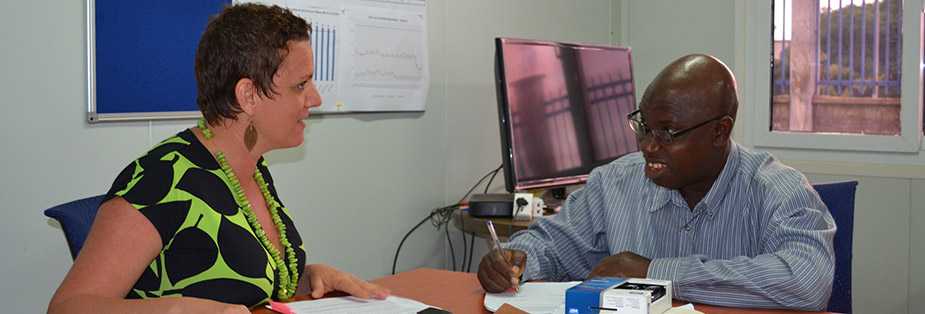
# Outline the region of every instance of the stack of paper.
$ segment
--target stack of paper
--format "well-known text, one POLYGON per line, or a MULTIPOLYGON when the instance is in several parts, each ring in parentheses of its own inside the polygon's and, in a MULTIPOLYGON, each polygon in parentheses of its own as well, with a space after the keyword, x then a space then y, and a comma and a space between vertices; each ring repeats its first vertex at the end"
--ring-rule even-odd
POLYGON ((362 299, 351 297, 347 297, 327 298, 315 300, 301 301, 286 303, 291 312, 296 314, 305 313, 351 314, 355 313, 414 314, 431 307, 423 303, 413 300, 394 296, 390 296, 384 300, 362 299))
POLYGON ((490 293, 486 293, 484 300, 484 305, 487 310, 494 312, 503 304, 507 303, 517 308, 529 313, 539 314, 546 313, 564 313, 565 296, 566 290, 582 282, 574 281, 572 282, 528 282, 519 287, 519 292, 490 293))

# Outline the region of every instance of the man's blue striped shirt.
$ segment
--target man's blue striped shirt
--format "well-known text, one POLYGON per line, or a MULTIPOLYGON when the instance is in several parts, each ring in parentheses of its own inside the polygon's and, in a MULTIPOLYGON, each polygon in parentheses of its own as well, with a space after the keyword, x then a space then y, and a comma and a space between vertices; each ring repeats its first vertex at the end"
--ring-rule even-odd
POLYGON ((644 175, 645 162, 640 153, 631 154, 592 171, 586 186, 568 196, 560 214, 536 221, 529 229, 516 233, 506 247, 525 251, 528 255, 524 279, 563 280, 583 280, 604 257, 628 250, 651 259, 647 277, 672 281, 674 298, 695 302, 736 307, 786 308, 819 310, 825 307, 831 291, 834 266, 833 239, 836 227, 831 214, 801 172, 777 162, 770 154, 755 152, 732 142, 726 165, 706 196, 691 210, 679 192, 656 185, 644 175))

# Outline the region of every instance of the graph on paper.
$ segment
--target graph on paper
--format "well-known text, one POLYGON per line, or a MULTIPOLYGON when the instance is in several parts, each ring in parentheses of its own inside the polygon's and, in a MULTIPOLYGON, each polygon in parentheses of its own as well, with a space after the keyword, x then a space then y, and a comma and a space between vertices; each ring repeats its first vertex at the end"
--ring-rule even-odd
POLYGON ((354 79, 359 82, 384 83, 406 83, 420 83, 424 76, 423 72, 425 67, 422 48, 420 30, 412 27, 400 27, 377 25, 356 25, 361 31, 357 32, 356 46, 354 46, 352 52, 355 62, 353 71, 354 79))
POLYGON ((343 64, 343 75, 348 76, 349 88, 355 92, 345 96, 346 100, 356 104, 354 108, 373 110, 377 109, 394 110, 422 110, 429 80, 426 38, 426 24, 423 12, 412 10, 396 10, 392 8, 350 7, 345 11, 341 54, 351 61, 343 64), (375 103, 377 108, 365 107, 371 103, 375 103))
POLYGON ((414 111, 423 110, 429 84, 429 76, 426 35, 426 0, 257 0, 258 2, 285 6, 311 24, 310 42, 313 54, 313 81, 322 99, 321 107, 313 108, 313 112, 386 111, 414 111))
POLYGON ((335 76, 334 66, 336 59, 336 37, 337 29, 332 25, 319 24, 313 26, 312 41, 312 47, 314 54, 314 79, 317 81, 335 81, 335 76))

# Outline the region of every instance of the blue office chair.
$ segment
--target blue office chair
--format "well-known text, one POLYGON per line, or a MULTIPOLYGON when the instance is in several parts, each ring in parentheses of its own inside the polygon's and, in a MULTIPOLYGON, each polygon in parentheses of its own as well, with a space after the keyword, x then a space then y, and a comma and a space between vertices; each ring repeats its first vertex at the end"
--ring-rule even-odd
POLYGON ((44 211, 45 216, 57 220, 61 225, 73 259, 75 259, 81 249, 90 229, 99 207, 105 195, 99 195, 73 201, 55 206, 44 211))
POLYGON ((858 181, 849 181, 815 184, 813 186, 831 213, 836 223, 838 229, 834 239, 834 249, 836 260, 832 293, 826 310, 832 312, 851 313, 852 307, 851 279, 852 267, 853 218, 855 203, 855 195, 858 181))

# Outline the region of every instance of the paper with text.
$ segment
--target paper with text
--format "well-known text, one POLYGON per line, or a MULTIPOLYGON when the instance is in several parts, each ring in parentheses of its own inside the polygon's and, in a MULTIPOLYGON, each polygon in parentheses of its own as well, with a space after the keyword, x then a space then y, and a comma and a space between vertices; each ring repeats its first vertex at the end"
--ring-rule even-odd
POLYGON ((506 303, 518 308, 529 313, 539 314, 546 313, 564 313, 565 296, 566 290, 582 282, 573 280, 572 282, 528 282, 521 286, 516 294, 514 292, 494 293, 486 293, 484 300, 484 305, 486 309, 493 312, 497 310, 502 304, 506 303))
POLYGON ((359 313, 406 314, 404 313, 413 314, 430 307, 423 303, 410 299, 394 296, 390 296, 384 300, 364 299, 352 297, 346 297, 326 298, 315 300, 300 301, 287 303, 287 306, 291 309, 293 313, 319 313, 338 314, 342 313, 346 314, 359 313))

